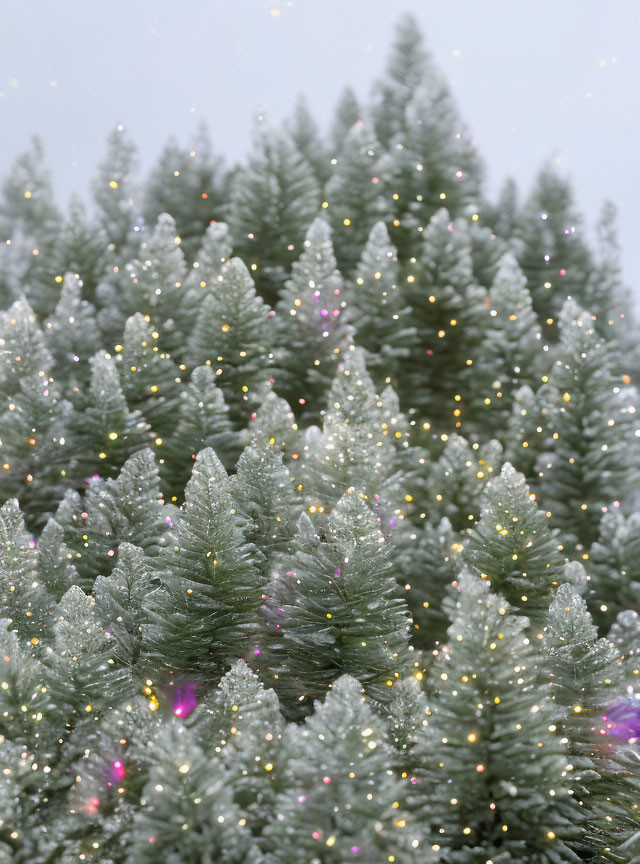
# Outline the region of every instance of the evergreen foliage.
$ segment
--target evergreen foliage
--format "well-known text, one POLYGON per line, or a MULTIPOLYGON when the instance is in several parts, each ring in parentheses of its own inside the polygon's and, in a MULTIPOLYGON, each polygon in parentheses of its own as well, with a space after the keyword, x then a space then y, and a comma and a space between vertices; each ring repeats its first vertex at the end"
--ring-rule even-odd
POLYGON ((591 315, 569 300, 564 305, 560 318, 560 339, 555 360, 544 395, 549 430, 552 434, 550 458, 541 472, 539 486, 542 500, 551 513, 552 524, 562 530, 568 541, 588 546, 597 539, 601 514, 631 494, 638 476, 638 449, 634 434, 633 412, 621 394, 620 379, 616 373, 615 357, 610 345, 596 334, 591 315))
POLYGON ((255 271, 260 293, 271 305, 275 302, 293 262, 300 254, 305 232, 318 211, 320 203, 320 191, 317 182, 304 158, 287 135, 257 126, 249 161, 234 177, 229 208, 229 224, 234 240, 234 251, 255 271))
POLYGON ((477 149, 412 17, 401 18, 386 70, 367 101, 344 89, 329 130, 319 128, 302 97, 278 131, 260 122, 249 155, 226 173, 203 130, 191 148, 169 141, 145 183, 137 184, 135 147, 120 125, 111 133, 92 188, 95 216, 75 196, 62 216, 38 140, 17 157, 0 189, 0 864, 215 864, 519 864, 640 863, 640 577, 637 564, 639 451, 637 326, 622 277, 613 206, 605 202, 591 247, 563 176, 546 166, 525 200, 509 180, 494 201, 484 197, 477 149))
POLYGON ((439 651, 431 672, 428 725, 418 733, 418 741, 413 750, 415 783, 409 803, 419 819, 429 826, 428 839, 446 861, 457 862, 500 860, 547 862, 580 860, 569 848, 579 816, 566 775, 567 755, 554 722, 555 712, 548 686, 541 686, 538 653, 526 635, 526 619, 510 613, 508 604, 490 591, 487 583, 470 576, 464 578, 456 616, 448 632, 449 651, 439 651))
POLYGON ((163 666, 205 681, 219 680, 227 664, 240 658, 249 647, 250 640, 257 636, 257 611, 262 601, 260 571, 262 553, 245 540, 243 519, 238 511, 225 470, 213 451, 207 448, 198 454, 185 494, 186 500, 176 527, 175 544, 161 551, 154 568, 163 588, 151 598, 149 612, 152 618, 149 636, 151 649, 163 666))
POLYGON ((316 416, 323 407, 325 394, 334 376, 341 352, 345 351, 352 341, 353 328, 344 321, 346 301, 343 297, 344 281, 337 268, 329 224, 318 216, 311 225, 304 240, 304 250, 293 266, 291 277, 288 281, 276 309, 276 319, 282 347, 277 363, 280 370, 277 389, 291 403, 295 400, 316 416), (302 380, 299 374, 300 358, 305 358, 306 371, 302 380))
POLYGON ((279 616, 278 639, 273 647, 271 664, 277 674, 275 686, 289 711, 309 710, 312 699, 323 693, 339 674, 350 674, 357 677, 376 701, 385 702, 391 699, 391 687, 411 665, 408 643, 409 623, 408 611, 393 577, 388 545, 381 534, 375 518, 359 495, 347 493, 332 511, 324 540, 317 536, 308 517, 302 516, 289 554, 283 556, 282 568, 292 583, 292 598, 275 596, 279 616))

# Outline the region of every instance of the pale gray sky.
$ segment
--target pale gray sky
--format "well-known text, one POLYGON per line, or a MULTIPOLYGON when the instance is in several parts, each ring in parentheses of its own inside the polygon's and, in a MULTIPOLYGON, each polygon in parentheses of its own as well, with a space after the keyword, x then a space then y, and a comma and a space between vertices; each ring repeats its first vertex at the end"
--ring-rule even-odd
POLYGON ((326 127, 341 87, 349 82, 363 98, 383 66, 394 23, 401 11, 412 11, 420 22, 429 47, 446 73, 486 163, 489 190, 494 191, 509 173, 525 191, 540 163, 551 155, 573 179, 580 207, 592 225, 603 197, 617 203, 626 277, 640 297, 640 247, 637 236, 640 63, 640 4, 634 0, 339 0, 108 0, 100 3, 83 0, 0 0, 0 175, 35 131, 43 136, 59 199, 64 202, 73 188, 85 195, 108 130, 118 122, 124 123, 140 147, 143 169, 147 170, 171 132, 185 144, 202 117, 208 122, 217 149, 231 162, 242 157, 247 148, 252 115, 261 108, 276 122, 288 113, 298 92, 304 92, 319 123, 326 127))

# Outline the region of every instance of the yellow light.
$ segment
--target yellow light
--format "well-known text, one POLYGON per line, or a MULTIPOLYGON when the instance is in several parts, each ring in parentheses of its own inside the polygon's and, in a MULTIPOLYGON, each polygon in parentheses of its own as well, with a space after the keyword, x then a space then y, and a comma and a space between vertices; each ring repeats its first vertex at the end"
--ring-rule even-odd
POLYGON ((546 835, 548 839, 555 839, 556 836, 554 832, 552 831, 548 831, 546 835))
POLYGON ((564 402, 569 402, 571 399, 571 397, 569 393, 567 392, 565 392, 562 397, 564 402))
POLYGON ((27 190, 26 192, 25 190, 24 197, 25 199, 29 199, 33 196, 32 195, 31 191, 27 190))
POLYGON ((112 189, 117 189, 119 185, 117 180, 111 180, 109 183, 109 187, 112 189))
POLYGON ((330 204, 326 201, 323 201, 321 205, 321 206, 323 209, 327 209, 329 205, 330 204))
POLYGON ((110 432, 108 436, 110 440, 116 440, 118 437, 118 433, 114 432, 110 432))
POLYGON ((345 226, 349 226, 351 223, 350 219, 349 218, 345 218, 344 220, 343 218, 343 223, 345 226))
POLYGON ((264 767, 267 772, 271 772, 272 771, 274 767, 272 763, 268 762, 270 763, 265 764, 265 766, 264 767))
POLYGON ((184 774, 188 773, 190 769, 189 765, 185 763, 178 768, 179 772, 179 773, 184 774))
POLYGON ((475 213, 473 213, 471 219, 472 217, 472 221, 477 222, 479 218, 479 214, 475 213))

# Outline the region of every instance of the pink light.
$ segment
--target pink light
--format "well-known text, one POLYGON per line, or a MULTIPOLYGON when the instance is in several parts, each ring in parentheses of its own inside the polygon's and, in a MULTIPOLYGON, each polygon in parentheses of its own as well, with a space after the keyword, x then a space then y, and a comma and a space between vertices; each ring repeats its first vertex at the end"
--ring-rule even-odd
POLYGON ((126 776, 126 771, 123 762, 120 760, 115 760, 113 763, 113 776, 115 780, 120 781, 126 776))
POLYGON ((322 309, 320 313, 322 317, 326 318, 329 314, 329 311, 326 309, 322 309))
POLYGON ((195 692, 195 685, 190 682, 181 682, 177 687, 175 697, 173 703, 173 712, 176 717, 187 717, 194 711, 198 704, 195 692))
POLYGON ((567 271, 563 268, 562 270, 561 268, 559 272, 560 276, 565 276, 567 271))
POLYGON ((312 832, 312 838, 316 840, 319 840, 321 836, 321 834, 319 831, 316 831, 312 832))
POLYGON ((372 179, 372 183, 375 184, 377 184, 379 182, 379 178, 377 177, 373 177, 372 179))
POLYGON ((325 776, 324 778, 323 776, 323 783, 327 785, 331 783, 332 782, 330 777, 329 776, 325 776))

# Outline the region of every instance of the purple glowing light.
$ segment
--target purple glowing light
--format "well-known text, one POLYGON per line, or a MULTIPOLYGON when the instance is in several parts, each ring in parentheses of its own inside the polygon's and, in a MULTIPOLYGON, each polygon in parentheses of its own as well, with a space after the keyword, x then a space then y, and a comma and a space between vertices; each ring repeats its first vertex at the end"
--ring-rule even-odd
POLYGON ((173 712, 176 717, 186 718, 194 711, 198 704, 195 692, 195 685, 191 682, 181 682, 177 687, 175 696, 173 702, 173 712))

